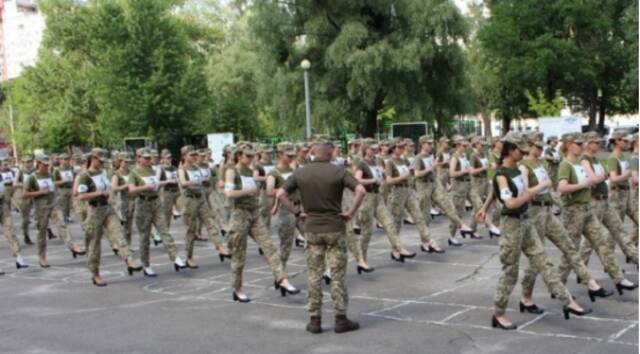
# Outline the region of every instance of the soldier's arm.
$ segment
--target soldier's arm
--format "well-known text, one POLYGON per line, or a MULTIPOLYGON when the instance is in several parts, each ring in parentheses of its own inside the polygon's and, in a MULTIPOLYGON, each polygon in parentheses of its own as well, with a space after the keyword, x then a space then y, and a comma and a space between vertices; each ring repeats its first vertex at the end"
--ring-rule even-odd
POLYGON ((474 157, 473 159, 472 157, 472 166, 470 170, 470 173, 473 175, 479 174, 486 171, 487 169, 487 167, 483 166, 480 162, 479 164, 479 159, 478 157, 474 157), (479 167, 472 167, 476 165, 478 164, 481 166, 479 167))
POLYGON ((609 173, 611 182, 618 183, 623 182, 629 179, 631 175, 631 171, 629 170, 628 170, 621 174, 619 174, 615 168, 611 168, 609 173))
POLYGON ((361 169, 357 169, 355 172, 354 176, 358 181, 361 184, 365 185, 369 185, 377 183, 378 182, 374 179, 376 178, 367 179, 363 178, 363 173, 361 169))
POLYGON ((256 182, 266 182, 267 178, 267 176, 260 176, 260 173, 258 169, 256 167, 253 172, 253 177, 256 182))
POLYGON ((128 189, 128 185, 126 183, 121 185, 119 185, 119 179, 117 175, 115 174, 114 174, 111 179, 111 189, 115 192, 124 191, 122 190, 128 189))
POLYGON ((287 196, 287 192, 282 188, 280 188, 275 192, 275 196, 279 204, 279 205, 283 206, 286 210, 293 214, 299 215, 300 210, 289 200, 287 196))
POLYGON ((19 188, 23 188, 22 187, 23 184, 20 182, 19 181, 22 174, 21 171, 18 171, 16 174, 16 175, 13 182, 13 187, 19 188))
POLYGON ((606 180, 606 176, 604 174, 600 176, 596 175, 596 174, 591 164, 585 159, 584 158, 581 162, 582 167, 584 168, 587 173, 587 174, 594 184, 600 183, 606 180))
POLYGON ((277 190, 275 188, 275 177, 270 175, 266 177, 266 191, 267 195, 271 197, 275 197, 276 195, 277 190))
MULTIPOLYGON (((522 196, 518 197, 513 195, 508 187, 508 183, 506 177, 502 176, 496 176, 496 182, 497 182, 500 195, 505 207, 509 209, 516 209, 520 207, 529 201, 533 196, 531 193, 525 192, 522 196)), ((535 188, 541 185, 540 183, 538 186, 534 187, 535 188)))
POLYGON ((449 167, 449 174, 451 178, 459 177, 465 174, 467 172, 462 170, 456 172, 456 168, 458 164, 458 158, 454 156, 450 158, 449 167))

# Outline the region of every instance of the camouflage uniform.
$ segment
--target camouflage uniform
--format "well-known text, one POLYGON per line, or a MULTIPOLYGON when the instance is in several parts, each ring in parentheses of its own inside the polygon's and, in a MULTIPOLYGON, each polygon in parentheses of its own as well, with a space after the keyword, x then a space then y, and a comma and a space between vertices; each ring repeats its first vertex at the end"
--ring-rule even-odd
MULTIPOLYGON (((452 183, 451 182, 453 195, 452 200, 458 216, 461 218, 465 215, 465 201, 468 200, 474 201, 471 194, 471 180, 468 174, 457 177, 451 177, 452 183)), ((462 165, 464 164, 466 168, 470 167, 469 163, 465 155, 454 153, 452 157, 455 157, 458 161, 456 168, 457 171, 461 170, 462 165)), ((449 225, 450 236, 454 237, 458 229, 458 225, 452 221, 449 225)), ((476 224, 474 217, 471 227, 475 230, 476 224)), ((474 205, 474 212, 477 206, 478 207, 476 199, 474 205)))
MULTIPOLYGON (((290 256, 291 250, 297 228, 302 234, 301 226, 296 217, 290 213, 284 208, 279 208, 277 213, 279 222, 277 228, 277 232, 280 242, 279 254, 283 269, 286 269, 286 265, 290 256)), ((293 170, 289 166, 285 167, 278 165, 267 174, 274 179, 274 189, 281 188, 285 180, 292 174, 293 170)), ((278 145, 278 150, 285 153, 296 154, 291 144, 284 143, 278 145)), ((287 197, 298 206, 300 201, 299 193, 293 193, 287 197)))
MULTIPOLYGON (((87 208, 87 216, 84 225, 88 247, 88 267, 93 276, 99 276, 99 269, 101 253, 101 239, 106 230, 111 245, 116 245, 119 251, 118 254, 122 260, 128 263, 133 263, 133 259, 126 241, 122 233, 119 222, 114 210, 109 204, 106 196, 99 196, 86 202, 87 208)), ((78 177, 77 190, 77 194, 89 193, 98 191, 107 192, 111 188, 105 170, 95 172, 89 171, 82 172, 78 177)), ((94 149, 94 153, 101 158, 105 158, 106 154, 102 149, 94 149)))
MULTIPOLYGON (((24 236, 28 238, 30 219, 30 215, 34 205, 32 198, 26 198, 23 196, 23 192, 22 188, 17 188, 14 193, 15 204, 18 208, 21 215, 21 229, 24 236)), ((19 185, 23 184, 33 171, 29 171, 25 169, 20 169, 20 171, 15 182, 19 185)))
MULTIPOLYGON (((502 193, 497 193, 497 198, 503 205, 501 222, 502 232, 499 243, 499 250, 502 269, 496 287, 496 291, 494 299, 495 314, 499 316, 505 313, 509 298, 517 282, 519 269, 519 261, 521 252, 527 256, 530 265, 536 273, 542 274, 545 283, 551 294, 555 295, 563 304, 568 305, 571 301, 571 295, 561 282, 555 269, 546 255, 541 241, 534 226, 530 222, 526 204, 516 209, 508 209, 504 204, 502 193)), ((499 190, 496 177, 501 176, 507 178, 509 189, 509 195, 521 197, 524 192, 524 184, 520 171, 516 168, 497 167, 494 179, 494 189, 499 190)), ((509 133, 504 139, 512 139, 509 133)))
MULTIPOLYGON (((616 183, 611 183, 612 194, 610 199, 612 208, 619 213, 621 221, 624 221, 625 216, 629 216, 637 228, 638 222, 638 213, 633 211, 633 209, 638 207, 636 202, 634 207, 633 199, 630 194, 631 188, 631 184, 629 180, 616 183)), ((624 157, 618 158, 613 154, 609 157, 608 166, 609 171, 616 171, 620 175, 630 169, 630 162, 624 157)))
MULTIPOLYGON (((489 195, 491 186, 488 182, 487 176, 488 174, 486 170, 485 171, 470 175, 471 179, 470 200, 475 211, 479 210, 482 206, 485 198, 489 195)), ((486 154, 475 149, 474 148, 469 161, 472 168, 489 167, 489 161, 486 154)), ((488 144, 481 138, 474 138, 473 143, 476 144, 482 144, 486 146, 488 144)), ((489 227, 494 227, 491 218, 486 218, 486 225, 489 227)), ((471 226, 475 231, 476 227, 476 222, 474 217, 471 226)))
MULTIPOLYGON (((231 284, 234 289, 238 289, 242 288, 243 278, 243 271, 246 261, 247 236, 251 236, 263 252, 265 257, 271 268, 275 281, 279 283, 286 278, 280 260, 279 256, 272 244, 270 236, 268 231, 262 220, 258 206, 258 196, 255 194, 238 198, 234 198, 229 223, 230 228, 229 233, 229 247, 232 253, 231 266, 232 273, 231 280, 231 284)), ((252 170, 247 167, 239 167, 235 169, 234 189, 238 190, 255 187, 252 170)))
MULTIPOLYGON (((164 210, 162 208, 159 198, 159 181, 155 172, 150 168, 137 167, 130 172, 128 184, 135 186, 150 185, 155 185, 155 190, 147 190, 137 193, 137 199, 135 203, 135 222, 139 233, 140 241, 140 255, 143 266, 147 269, 150 265, 149 252, 150 244, 151 226, 155 227, 161 238, 170 260, 175 261, 177 255, 174 241, 166 225, 164 210)), ((145 157, 148 153, 147 149, 139 149, 138 155, 145 157)))
MULTIPOLYGON (((623 274, 615 262, 606 239, 606 231, 598 220, 594 212, 590 207, 591 193, 590 189, 584 189, 571 193, 563 194, 563 222, 575 246, 579 249, 582 234, 595 250, 608 275, 617 283, 623 279, 623 274)), ((576 184, 588 177, 580 163, 573 164, 567 160, 563 160, 559 165, 558 180, 566 179, 569 184, 576 184)), ((569 264, 570 260, 564 255, 558 268, 561 276, 561 279, 565 284, 571 269, 569 264)))
MULTIPOLYGON (((123 231, 124 237, 128 245, 131 245, 133 224, 134 218, 135 208, 135 204, 136 196, 129 193, 128 189, 124 189, 117 193, 120 199, 120 215, 123 225, 123 231)), ((121 171, 117 171, 113 173, 118 177, 118 185, 123 185, 127 184, 128 179, 129 175, 121 171)))
MULTIPOLYGON (((62 212, 65 219, 68 219, 70 215, 71 205, 72 186, 74 178, 73 169, 71 166, 65 167, 67 168, 61 167, 55 168, 53 173, 53 177, 55 182, 62 182, 58 187, 56 191, 57 197, 57 201, 58 205, 62 212)), ((63 156, 67 156, 65 153, 63 156)))
MULTIPOLYGON (((61 210, 55 207, 55 185, 49 173, 41 174, 34 171, 25 181, 25 191, 30 192, 34 192, 38 191, 42 188, 48 188, 49 192, 48 194, 32 198, 33 200, 38 231, 37 242, 38 254, 40 259, 44 259, 46 255, 47 229, 49 224, 49 219, 53 222, 67 247, 72 251, 74 250, 74 245, 72 237, 68 230, 61 210)), ((41 156, 37 159, 43 163, 49 163, 49 158, 45 156, 41 156)))
MULTIPOLYGON (((639 197, 638 185, 631 183, 631 192, 629 200, 631 215, 638 215, 639 211, 638 210, 639 204, 638 195, 639 197)), ((634 151, 630 159, 630 170, 638 172, 639 170, 639 161, 638 152, 634 151)), ((638 224, 638 220, 635 220, 633 232, 631 238, 637 248, 638 246, 638 241, 639 233, 638 224)), ((633 138, 637 141, 639 135, 636 134, 633 138)))
POLYGON ((14 233, 13 225, 11 215, 11 188, 12 178, 5 181, 4 179, 5 173, 11 174, 13 176, 11 171, 7 169, 0 174, 0 218, 3 228, 3 233, 9 244, 12 253, 14 257, 20 256, 21 249, 19 242, 14 233))
POLYGON ((332 278, 331 287, 331 295, 334 306, 334 311, 335 315, 345 315, 348 304, 348 295, 344 280, 347 266, 347 257, 346 236, 344 232, 321 233, 316 233, 306 232, 305 258, 307 265, 309 287, 308 298, 308 309, 311 316, 321 316, 322 300, 323 296, 320 284, 325 267, 325 258, 328 263, 332 278))
POLYGON ((180 191, 177 182, 178 177, 176 168, 173 166, 163 166, 161 168, 161 173, 160 180, 165 181, 169 180, 174 182, 163 185, 161 191, 161 200, 163 209, 165 216, 165 221, 168 229, 170 229, 174 206, 177 205, 178 198, 180 197, 180 191))

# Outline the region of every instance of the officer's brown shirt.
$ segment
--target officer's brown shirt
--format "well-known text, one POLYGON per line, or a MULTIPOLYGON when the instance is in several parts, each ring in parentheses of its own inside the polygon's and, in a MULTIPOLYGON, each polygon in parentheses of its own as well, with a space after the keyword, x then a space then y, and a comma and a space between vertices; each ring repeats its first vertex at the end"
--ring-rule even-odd
POLYGON ((296 189, 300 191, 303 208, 308 216, 305 223, 305 232, 316 233, 344 232, 346 224, 340 215, 342 211, 342 197, 344 188, 354 189, 358 184, 357 180, 342 167, 333 165, 328 161, 315 161, 311 162, 302 169, 298 169, 284 182, 283 189, 289 193, 293 193, 296 189))

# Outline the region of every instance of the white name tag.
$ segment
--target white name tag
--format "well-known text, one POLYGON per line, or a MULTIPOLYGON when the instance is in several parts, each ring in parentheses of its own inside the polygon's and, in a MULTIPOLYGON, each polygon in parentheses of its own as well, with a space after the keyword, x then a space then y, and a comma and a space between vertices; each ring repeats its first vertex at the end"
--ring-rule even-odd
MULTIPOLYGON (((548 175, 546 171, 543 167, 539 167, 535 169, 534 168, 534 173, 539 183, 541 183, 548 179, 548 175)), ((549 192, 549 188, 548 187, 546 188, 539 193, 541 194, 545 194, 549 192)))
POLYGON ((73 180, 73 171, 69 170, 64 170, 66 171, 59 171, 61 179, 64 182, 72 182, 73 180))
POLYGON ((254 179, 251 177, 240 176, 241 178, 242 186, 242 190, 246 190, 254 188, 256 188, 256 184, 254 179))
POLYGON ((376 181, 382 181, 382 173, 379 167, 375 166, 369 166, 371 173, 373 177, 376 181))
POLYGON ((575 173, 577 177, 578 183, 578 184, 581 183, 587 179, 588 179, 588 177, 587 173, 584 168, 580 165, 572 165, 575 173))
POLYGON ((434 161, 433 156, 428 156, 430 157, 422 158, 423 163, 426 169, 427 168, 432 167, 434 163, 434 161))
POLYGON ((470 164, 467 158, 461 156, 460 158, 459 156, 460 170, 463 171, 464 171, 470 168, 470 164))
POLYGON ((443 153, 442 156, 442 160, 444 163, 448 163, 450 159, 450 154, 448 153, 443 153))
POLYGON ((604 174, 604 169, 601 164, 597 163, 596 163, 594 164, 593 165, 594 171, 597 176, 603 176, 604 174))
POLYGON ((13 173, 10 171, 6 171, 8 172, 2 172, 2 179, 4 183, 5 184, 9 184, 13 182, 13 173))
POLYGON ((101 174, 95 176, 91 176, 91 178, 93 182, 96 187, 96 191, 99 192, 105 192, 110 190, 110 184, 105 171, 102 171, 101 174))
POLYGON ((263 167, 265 172, 265 175, 269 175, 271 171, 273 171, 275 167, 274 165, 268 165, 263 167))
POLYGON ((345 161, 344 158, 339 157, 332 161, 331 162, 331 163, 337 166, 343 166, 345 165, 345 161))
POLYGON ((177 172, 175 171, 171 171, 165 170, 165 176, 167 180, 172 181, 177 179, 177 172))
POLYGON ((513 182, 516 187, 518 192, 517 196, 519 197, 523 195, 525 188, 524 178, 523 178, 522 174, 520 174, 512 179, 513 182))
POLYGON ((51 178, 45 178, 43 179, 36 179, 38 186, 40 190, 48 189, 52 193, 55 189, 53 181, 51 178))
POLYGON ((286 181, 292 174, 291 172, 287 173, 283 173, 281 174, 283 179, 286 181))
POLYGON ((211 175, 209 170, 207 169, 200 169, 201 180, 206 181, 208 181, 209 180, 211 175))
POLYGON ((629 165, 628 161, 620 161, 620 163, 621 173, 625 173, 629 168, 629 165))
POLYGON ((489 163, 488 164, 488 159, 486 158, 480 158, 479 160, 482 166, 483 167, 487 167, 489 163))
POLYGON ((187 174, 188 178, 188 179, 190 182, 194 182, 201 183, 202 179, 200 172, 200 170, 185 170, 187 174))
POLYGON ((146 177, 142 177, 142 179, 145 185, 148 186, 153 186, 154 188, 154 190, 158 190, 159 186, 159 179, 155 176, 150 176, 146 177))
POLYGON ((401 176, 409 173, 409 169, 406 165, 402 164, 404 165, 396 165, 396 167, 398 171, 399 176, 401 176))

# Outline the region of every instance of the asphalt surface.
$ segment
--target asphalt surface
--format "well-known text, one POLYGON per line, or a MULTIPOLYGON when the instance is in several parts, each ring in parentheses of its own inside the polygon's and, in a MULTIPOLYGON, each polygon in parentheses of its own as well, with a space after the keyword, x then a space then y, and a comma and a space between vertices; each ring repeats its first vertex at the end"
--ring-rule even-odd
MULTIPOLYGON (((200 269, 175 272, 162 246, 152 246, 152 263, 158 275, 156 279, 146 278, 139 273, 129 276, 122 261, 111 253, 108 243, 103 241, 102 276, 109 283, 106 288, 92 287, 84 256, 74 260, 59 239, 49 241, 49 269, 38 268, 35 246, 24 247, 23 254, 31 267, 16 271, 7 243, 0 240, 0 265, 7 274, 0 277, 0 352, 53 353, 125 352, 142 353, 181 353, 204 352, 227 353, 619 353, 638 353, 638 291, 629 292, 590 303, 585 288, 577 285, 572 274, 568 286, 580 303, 595 310, 589 316, 564 320, 559 301, 551 300, 542 280, 538 278, 534 295, 538 305, 546 309, 543 315, 521 314, 517 309, 521 288, 517 286, 510 300, 508 315, 520 328, 510 332, 492 329, 490 325, 494 290, 500 265, 497 254, 498 239, 488 239, 486 230, 480 228, 483 240, 466 240, 463 248, 446 247, 447 222, 440 216, 432 225, 432 231, 447 252, 441 255, 420 253, 417 232, 413 226, 403 227, 402 242, 408 249, 419 252, 417 258, 401 263, 390 260, 388 241, 380 230, 376 230, 369 254, 374 273, 358 276, 354 260, 349 263, 347 282, 350 297, 349 316, 360 322, 361 330, 345 334, 335 334, 329 288, 324 285, 323 334, 313 335, 303 330, 309 318, 306 309, 306 275, 302 249, 294 247, 287 271, 293 284, 304 290, 300 295, 283 297, 274 290, 271 272, 253 242, 249 240, 248 261, 245 271, 245 289, 253 301, 248 304, 234 303, 231 298, 229 262, 221 263, 212 245, 207 242, 197 242, 196 257, 200 269)), ((613 290, 613 284, 594 255, 589 267, 601 285, 613 290)), ((179 218, 171 229, 181 252, 184 256, 184 226, 179 218)), ((618 249, 616 256, 631 281, 638 282, 636 266, 625 263, 618 249)), ((78 223, 69 225, 76 241, 83 244, 78 223)), ((556 265, 560 253, 548 242, 547 251, 556 265)), ((14 214, 14 228, 18 228, 20 217, 14 214)), ((273 224, 274 244, 278 245, 273 224)), ((523 255, 521 270, 527 262, 523 255)), ((135 235, 134 248, 138 247, 135 235)))

